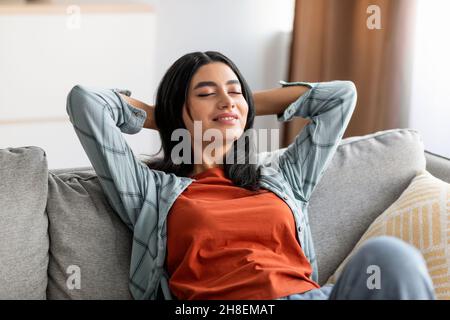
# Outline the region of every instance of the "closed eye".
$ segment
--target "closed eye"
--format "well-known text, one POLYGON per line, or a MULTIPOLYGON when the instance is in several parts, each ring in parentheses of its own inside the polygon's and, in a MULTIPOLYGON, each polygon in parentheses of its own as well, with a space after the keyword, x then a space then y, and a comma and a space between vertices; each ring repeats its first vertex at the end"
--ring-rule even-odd
MULTIPOLYGON (((209 96, 214 94, 215 93, 212 93, 208 94, 200 94, 197 96, 201 97, 204 97, 209 96)), ((231 94, 243 94, 240 92, 228 92, 231 94)))

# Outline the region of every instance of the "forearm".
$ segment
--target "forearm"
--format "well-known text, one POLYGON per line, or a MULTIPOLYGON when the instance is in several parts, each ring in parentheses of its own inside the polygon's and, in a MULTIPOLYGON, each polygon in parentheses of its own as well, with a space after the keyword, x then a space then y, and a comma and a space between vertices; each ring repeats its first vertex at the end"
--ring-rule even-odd
POLYGON ((147 104, 141 101, 127 96, 123 94, 120 94, 123 99, 128 103, 134 107, 141 109, 142 109, 147 113, 147 117, 145 121, 143 126, 144 128, 157 130, 157 128, 154 119, 154 106, 150 105, 147 104))
POLYGON ((308 86, 292 86, 261 91, 255 92, 253 93, 253 97, 254 101, 256 114, 257 116, 264 115, 281 114, 290 104, 298 99, 302 95, 310 89, 308 86))

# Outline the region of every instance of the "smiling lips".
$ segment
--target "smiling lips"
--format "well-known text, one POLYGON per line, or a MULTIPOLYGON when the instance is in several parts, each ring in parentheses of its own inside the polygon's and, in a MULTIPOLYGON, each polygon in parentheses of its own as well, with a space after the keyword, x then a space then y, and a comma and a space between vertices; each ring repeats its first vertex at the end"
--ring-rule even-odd
POLYGON ((229 125, 235 124, 238 118, 237 114, 233 113, 222 113, 212 120, 223 124, 231 124, 229 125))

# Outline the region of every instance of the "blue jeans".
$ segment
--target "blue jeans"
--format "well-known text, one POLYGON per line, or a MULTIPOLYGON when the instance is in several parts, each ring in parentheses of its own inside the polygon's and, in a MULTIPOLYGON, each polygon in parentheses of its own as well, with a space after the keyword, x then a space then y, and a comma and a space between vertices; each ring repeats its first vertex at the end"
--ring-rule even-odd
POLYGON ((388 236, 380 236, 367 241, 347 263, 337 281, 334 285, 328 285, 299 294, 294 294, 278 299, 281 300, 389 300, 435 300, 433 285, 424 260, 420 252, 414 247, 399 239, 388 236))

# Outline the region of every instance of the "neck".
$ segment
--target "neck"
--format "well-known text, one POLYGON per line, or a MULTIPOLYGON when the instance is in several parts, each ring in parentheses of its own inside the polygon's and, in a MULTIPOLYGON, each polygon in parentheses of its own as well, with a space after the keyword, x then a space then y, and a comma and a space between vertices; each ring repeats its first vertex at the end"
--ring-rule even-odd
POLYGON ((223 148, 219 150, 217 149, 212 149, 212 153, 208 155, 205 151, 206 145, 202 145, 202 160, 200 164, 194 164, 194 169, 193 167, 192 175, 196 175, 205 171, 209 169, 218 167, 223 169, 223 164, 217 163, 217 162, 219 158, 216 158, 215 152, 219 151, 221 152, 217 156, 220 156, 220 159, 223 159, 223 155, 229 150, 232 145, 232 143, 229 144, 226 144, 223 148))
POLYGON ((223 165, 221 164, 194 164, 194 167, 192 175, 196 175, 201 173, 209 169, 214 168, 222 168, 223 170, 223 165))

